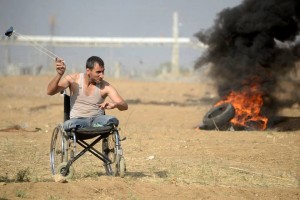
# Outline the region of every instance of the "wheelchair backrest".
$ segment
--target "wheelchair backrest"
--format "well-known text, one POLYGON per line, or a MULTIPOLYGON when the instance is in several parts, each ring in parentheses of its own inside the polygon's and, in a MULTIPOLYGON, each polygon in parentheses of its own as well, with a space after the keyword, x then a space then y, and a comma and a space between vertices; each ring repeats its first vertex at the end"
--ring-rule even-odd
POLYGON ((70 118, 70 96, 68 94, 64 93, 63 96, 64 94, 64 121, 69 120, 70 118))

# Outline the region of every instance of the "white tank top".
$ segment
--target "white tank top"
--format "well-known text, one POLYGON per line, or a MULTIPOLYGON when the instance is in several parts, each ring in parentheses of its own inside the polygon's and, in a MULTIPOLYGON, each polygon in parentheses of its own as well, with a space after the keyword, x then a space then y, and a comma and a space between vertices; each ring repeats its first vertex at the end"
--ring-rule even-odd
POLYGON ((84 74, 82 72, 80 75, 78 86, 79 84, 78 90, 73 93, 70 97, 70 119, 75 118, 90 117, 94 117, 105 114, 104 113, 104 112, 101 108, 100 110, 98 104, 103 103, 104 101, 100 94, 100 84, 96 84, 94 94, 90 96, 86 96, 84 92, 83 82, 83 78, 84 74))

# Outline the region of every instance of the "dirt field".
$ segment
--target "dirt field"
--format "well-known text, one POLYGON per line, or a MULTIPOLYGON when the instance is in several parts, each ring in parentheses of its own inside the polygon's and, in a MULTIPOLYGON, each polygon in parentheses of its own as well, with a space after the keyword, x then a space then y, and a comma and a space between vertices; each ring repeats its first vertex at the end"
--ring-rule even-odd
MULTIPOLYGON (((213 86, 201 84, 200 81, 192 82, 152 82, 108 79, 119 91, 129 104, 129 110, 124 112, 112 111, 106 111, 110 114, 115 115, 120 119, 121 136, 128 137, 122 144, 126 161, 127 171, 125 178, 113 177, 106 176, 101 162, 92 155, 88 153, 74 163, 75 173, 75 178, 67 183, 55 183, 50 170, 49 155, 50 141, 53 128, 62 121, 63 98, 59 94, 51 97, 46 95, 46 86, 51 76, 23 76, 21 77, 0 77, 0 96, 1 100, 0 109, 0 168, 0 199, 44 199, 48 200, 69 199, 225 199, 300 199, 300 130, 290 131, 277 131, 273 130, 259 131, 197 131, 192 128, 199 123, 204 115, 212 106, 215 95, 213 86)), ((280 114, 284 116, 295 117, 300 117, 300 106, 291 108, 285 108, 280 114)))

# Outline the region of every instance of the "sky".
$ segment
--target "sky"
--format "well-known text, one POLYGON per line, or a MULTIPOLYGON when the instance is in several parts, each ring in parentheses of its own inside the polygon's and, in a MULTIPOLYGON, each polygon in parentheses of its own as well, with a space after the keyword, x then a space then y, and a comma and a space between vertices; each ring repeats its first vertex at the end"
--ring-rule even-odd
MULTIPOLYGON (((68 36, 109 37, 172 37, 173 12, 178 12, 179 28, 179 36, 192 38, 194 34, 201 30, 206 29, 212 26, 217 15, 221 11, 226 8, 236 6, 240 4, 241 0, 139 0, 110 0, 108 1, 98 0, 8 0, 0 0, 0 30, 4 33, 11 25, 15 28, 17 32, 23 35, 43 35, 68 36), (51 20, 54 24, 53 28, 51 28, 51 20)), ((111 48, 61 47, 50 48, 56 54, 64 58, 69 65, 75 68, 83 69, 87 58, 93 55, 97 55, 104 59, 106 66, 113 67, 117 61, 120 64, 124 72, 128 72, 132 70, 150 72, 156 69, 163 63, 170 62, 172 52, 171 47, 133 47, 111 48)), ((14 46, 8 47, 11 62, 24 66, 30 66, 48 63, 50 59, 31 47, 19 47, 14 46)), ((179 60, 181 68, 193 68, 194 63, 201 53, 200 49, 180 48, 179 60)), ((0 45, 0 67, 3 67, 6 63, 4 47, 0 45)))

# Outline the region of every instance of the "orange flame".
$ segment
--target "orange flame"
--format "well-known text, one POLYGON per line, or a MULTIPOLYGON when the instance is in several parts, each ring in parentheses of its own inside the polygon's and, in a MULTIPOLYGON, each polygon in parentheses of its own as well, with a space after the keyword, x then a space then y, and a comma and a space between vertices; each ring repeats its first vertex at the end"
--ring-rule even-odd
POLYGON ((225 99, 218 102, 214 105, 216 106, 220 105, 224 103, 231 103, 235 109, 235 117, 230 121, 235 125, 253 128, 253 125, 256 129, 261 130, 265 130, 267 126, 268 118, 264 116, 261 115, 261 108, 263 104, 263 100, 262 96, 263 94, 260 89, 260 85, 258 84, 253 84, 251 85, 243 88, 243 90, 238 92, 236 91, 231 91, 231 92, 225 99))

